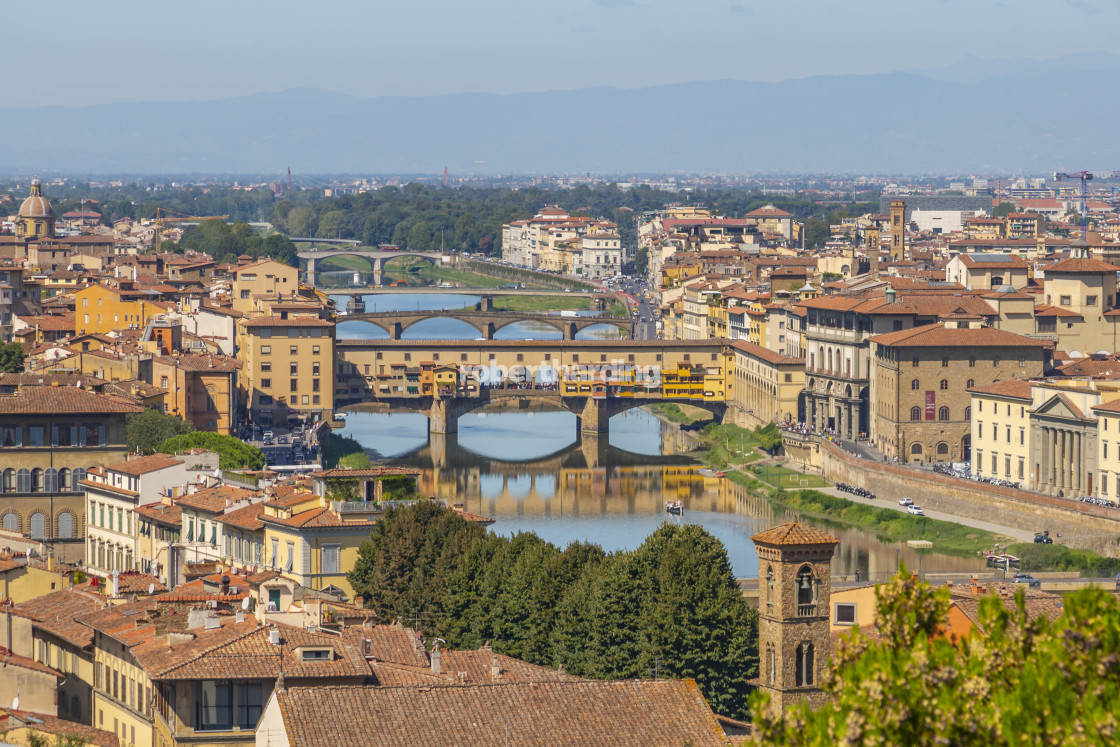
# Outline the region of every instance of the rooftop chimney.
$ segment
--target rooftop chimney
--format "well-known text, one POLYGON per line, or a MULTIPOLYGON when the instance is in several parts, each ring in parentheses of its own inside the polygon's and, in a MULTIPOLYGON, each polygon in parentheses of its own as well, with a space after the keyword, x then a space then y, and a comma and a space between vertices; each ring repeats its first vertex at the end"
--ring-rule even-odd
POLYGON ((431 668, 432 673, 437 675, 441 673, 441 663, 440 665, 441 654, 437 643, 430 654, 431 668))

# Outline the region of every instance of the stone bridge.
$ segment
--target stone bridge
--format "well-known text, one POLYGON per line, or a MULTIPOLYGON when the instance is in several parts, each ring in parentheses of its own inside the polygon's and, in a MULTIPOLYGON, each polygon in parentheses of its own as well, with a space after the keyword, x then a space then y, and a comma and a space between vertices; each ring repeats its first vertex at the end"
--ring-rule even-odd
POLYGON ((598 398, 590 396, 566 395, 554 390, 509 388, 482 388, 472 393, 449 395, 404 395, 378 396, 371 392, 345 403, 336 400, 337 409, 377 410, 382 409, 418 412, 428 416, 430 434, 458 433, 458 419, 465 414, 489 405, 512 405, 524 409, 534 406, 571 411, 577 417, 577 431, 587 434, 604 434, 608 432, 610 418, 627 410, 658 402, 670 402, 693 405, 711 411, 716 419, 721 421, 726 411, 726 402, 664 397, 659 394, 598 398))
POLYGON ((370 265, 370 271, 373 275, 374 285, 380 285, 384 265, 391 260, 403 257, 414 257, 423 259, 436 266, 449 254, 441 252, 431 252, 400 250, 396 251, 357 250, 326 250, 311 252, 297 252, 298 258, 306 263, 306 281, 312 285, 316 284, 317 262, 338 256, 356 256, 364 258, 370 265))
POLYGON ((447 318, 462 321, 477 330, 481 339, 492 340, 496 332, 508 325, 527 321, 544 323, 561 332, 565 340, 573 340, 578 332, 589 327, 600 325, 614 326, 632 336, 633 326, 630 320, 603 316, 586 316, 568 317, 550 313, 477 311, 460 309, 407 312, 368 312, 352 313, 339 317, 339 322, 350 321, 362 321, 371 323, 386 331, 391 339, 399 340, 405 330, 417 323, 428 319, 447 318))

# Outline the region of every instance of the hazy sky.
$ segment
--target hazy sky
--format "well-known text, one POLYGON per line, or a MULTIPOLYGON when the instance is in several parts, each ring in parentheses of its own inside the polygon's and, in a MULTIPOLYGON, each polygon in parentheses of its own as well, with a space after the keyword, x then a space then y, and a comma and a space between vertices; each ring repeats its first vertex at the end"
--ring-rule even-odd
POLYGON ((386 3, 375 0, 195 0, 173 4, 148 0, 117 0, 107 3, 16 3, 3 6, 3 26, 35 32, 5 34, 9 95, 2 106, 77 105, 126 101, 212 99, 297 87, 311 87, 362 96, 472 92, 511 93, 609 85, 629 88, 703 79, 777 80, 824 74, 881 72, 948 65, 964 56, 1048 58, 1079 51, 1107 50, 1120 31, 1120 0, 550 0, 406 0, 386 3))

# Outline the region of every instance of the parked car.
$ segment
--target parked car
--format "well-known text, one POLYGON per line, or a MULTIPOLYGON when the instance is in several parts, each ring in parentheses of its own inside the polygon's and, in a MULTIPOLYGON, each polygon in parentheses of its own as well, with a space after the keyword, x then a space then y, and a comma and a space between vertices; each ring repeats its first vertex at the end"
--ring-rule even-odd
POLYGON ((1047 531, 1041 533, 1036 533, 1034 537, 1034 543, 1045 544, 1053 544, 1053 539, 1049 536, 1049 532, 1047 531))
POLYGON ((904 497, 898 501, 899 505, 904 506, 912 506, 914 503, 913 499, 908 497, 904 497))
POLYGON ((906 507, 909 514, 915 515, 924 516, 924 513, 920 506, 911 504, 906 507))
POLYGON ((1040 588, 1041 584, 1040 580, 1035 578, 1028 573, 1016 573, 1013 577, 1013 583, 1026 583, 1031 588, 1040 588))

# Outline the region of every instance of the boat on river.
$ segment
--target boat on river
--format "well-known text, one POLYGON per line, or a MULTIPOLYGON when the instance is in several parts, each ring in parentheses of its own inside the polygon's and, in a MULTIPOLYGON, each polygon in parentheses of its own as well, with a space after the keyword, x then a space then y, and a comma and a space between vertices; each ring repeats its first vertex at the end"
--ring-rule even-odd
POLYGON ((683 506, 680 500, 668 501, 665 504, 665 509, 667 513, 674 515, 683 515, 683 506))

